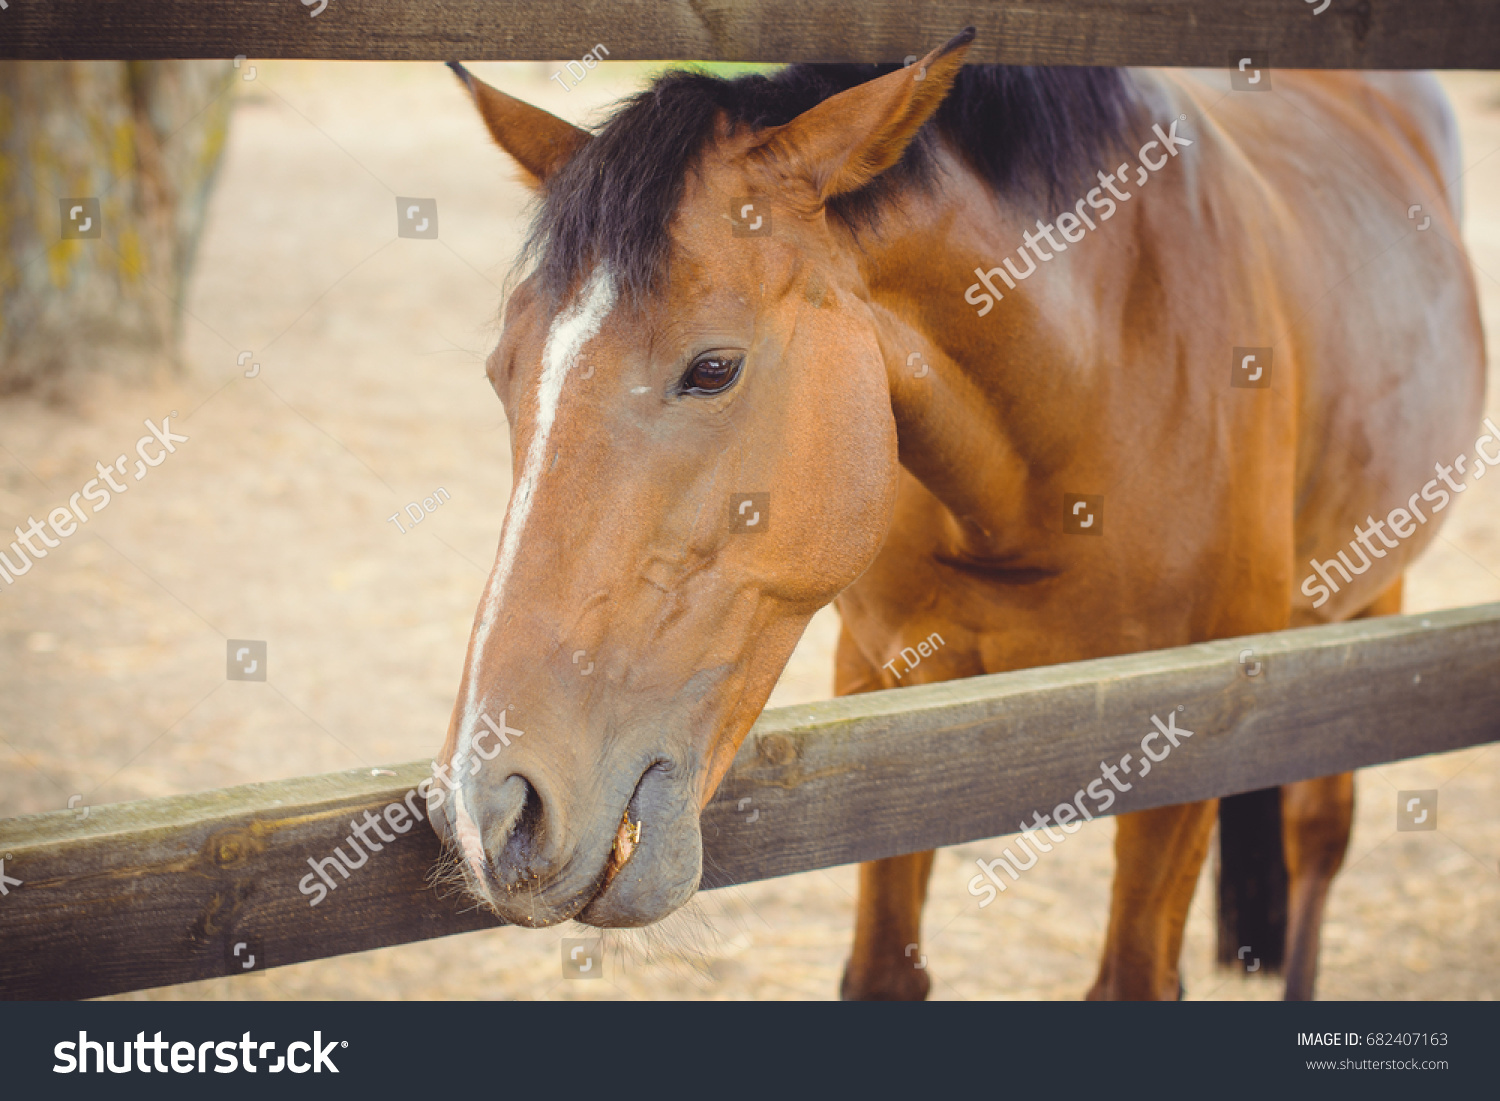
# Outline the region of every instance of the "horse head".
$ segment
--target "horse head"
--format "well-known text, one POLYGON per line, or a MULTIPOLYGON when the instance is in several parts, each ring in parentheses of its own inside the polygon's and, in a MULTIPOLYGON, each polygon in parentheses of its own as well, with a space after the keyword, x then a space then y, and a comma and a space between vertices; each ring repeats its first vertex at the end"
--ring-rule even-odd
POLYGON ((780 125, 734 126, 701 95, 668 102, 658 84, 593 135, 490 87, 458 68, 489 131, 541 197, 532 269, 510 296, 488 374, 509 418, 514 484, 495 562, 477 613, 463 678, 429 799, 434 825, 458 861, 467 890, 510 922, 539 927, 574 918, 596 926, 640 926, 663 918, 695 893, 701 872, 700 811, 716 790, 811 617, 866 570, 886 537, 900 470, 886 363, 847 227, 826 208, 892 167, 950 89, 973 33, 969 30, 921 61, 825 99, 780 125))

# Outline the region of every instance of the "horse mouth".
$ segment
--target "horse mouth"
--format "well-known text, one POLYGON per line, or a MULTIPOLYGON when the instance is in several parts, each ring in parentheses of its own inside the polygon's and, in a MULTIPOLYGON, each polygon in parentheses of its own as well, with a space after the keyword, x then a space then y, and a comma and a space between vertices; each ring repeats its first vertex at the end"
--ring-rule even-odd
POLYGON ((650 776, 661 769, 661 763, 657 762, 643 773, 631 794, 615 832, 611 848, 597 888, 590 897, 589 902, 604 894, 642 845, 645 825, 644 815, 639 805, 642 787, 650 776))
POLYGON ((605 867, 598 894, 606 890, 620 871, 624 868, 641 844, 644 827, 644 819, 639 819, 632 824, 630 816, 630 810, 628 806, 615 833, 614 842, 605 867))
POLYGON ((511 778, 521 793, 502 788, 503 799, 489 799, 490 829, 507 834, 497 848, 465 843, 465 825, 471 834, 478 831, 449 806, 434 811, 432 820, 455 866, 453 879, 469 896, 507 922, 536 929, 571 920, 603 927, 636 927, 656 921, 685 903, 696 890, 701 873, 701 835, 692 790, 669 762, 658 760, 643 772, 618 818, 608 817, 592 828, 608 834, 592 833, 593 845, 580 846, 561 865, 551 865, 537 843, 546 844, 546 818, 535 790, 518 775, 511 778))
POLYGON ((690 788, 679 782, 670 763, 658 761, 643 773, 615 829, 611 846, 596 887, 585 905, 574 915, 574 920, 600 927, 636 927, 654 922, 684 904, 696 890, 701 873, 701 838, 696 805, 692 803, 690 788))

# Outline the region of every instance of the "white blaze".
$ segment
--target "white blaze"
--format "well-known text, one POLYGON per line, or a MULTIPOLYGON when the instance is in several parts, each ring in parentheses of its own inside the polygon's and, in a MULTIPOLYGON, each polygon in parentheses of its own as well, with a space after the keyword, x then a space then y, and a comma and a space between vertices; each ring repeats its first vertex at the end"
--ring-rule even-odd
POLYGON ((537 396, 536 422, 519 481, 514 490, 504 522, 499 555, 487 587, 483 614, 476 630, 471 653, 463 721, 452 765, 458 779, 455 807, 456 831, 462 852, 483 889, 485 856, 480 832, 467 804, 465 783, 470 765, 458 766, 467 757, 482 708, 479 702, 479 675, 489 633, 499 615, 508 578, 514 566, 524 528, 536 496, 551 433, 557 414, 563 385, 585 344, 596 336, 616 301, 615 280, 603 264, 595 268, 574 302, 554 319, 544 346, 537 396))

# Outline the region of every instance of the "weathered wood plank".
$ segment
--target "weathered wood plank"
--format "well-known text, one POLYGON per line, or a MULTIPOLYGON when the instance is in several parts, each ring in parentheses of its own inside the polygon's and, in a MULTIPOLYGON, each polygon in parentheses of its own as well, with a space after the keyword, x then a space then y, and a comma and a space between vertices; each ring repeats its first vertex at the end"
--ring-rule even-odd
POLYGON ((1141 739, 1170 715, 1195 734, 1143 778, 1120 776, 1133 789, 1119 794, 1110 814, 1215 797, 1500 739, 1500 603, 1415 617, 1388 617, 858 696, 763 714, 704 819, 705 850, 726 873, 723 883, 759 879, 1016 832, 1036 811, 1048 812, 1129 752, 1139 761, 1141 739), (754 825, 745 822, 753 807, 762 811, 754 825))
POLYGON ((970 23, 980 30, 972 61, 1023 64, 1224 66, 1231 51, 1259 49, 1279 67, 1370 68, 1500 68, 1500 7, 1491 0, 1333 0, 1320 12, 1321 0, 1038 0, 1024 4, 987 0, 448 0, 441 4, 382 0, 184 0, 16 0, 0 16, 0 59, 137 59, 222 57, 397 60, 507 60, 575 58, 602 42, 611 60, 894 61, 924 53, 970 23))
MULTIPOLYGON (((1013 832, 1036 811, 1046 812, 1100 775, 1100 763, 1138 755, 1154 714, 1194 733, 1143 776, 1136 765, 1111 813, 1216 796, 1500 739, 1500 603, 1421 616, 1369 620, 878 693, 768 712, 759 720, 704 819, 706 887, 722 886, 1013 832)), ((425 878, 437 855, 436 837, 422 824, 388 845, 316 907, 297 889, 311 858, 328 857, 358 819, 401 801, 427 770, 417 762, 375 776, 365 770, 94 809, 84 821, 65 811, 0 822, 0 851, 14 884, 0 901, 0 997, 84 997, 233 973, 232 945, 243 941, 270 967, 477 929, 496 923, 426 889, 425 878)))

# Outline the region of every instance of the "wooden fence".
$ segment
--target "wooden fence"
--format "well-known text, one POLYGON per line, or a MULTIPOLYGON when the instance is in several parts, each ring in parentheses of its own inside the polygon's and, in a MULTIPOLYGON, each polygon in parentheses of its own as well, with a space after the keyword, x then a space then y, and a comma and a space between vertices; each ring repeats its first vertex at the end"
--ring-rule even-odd
POLYGON ((611 60, 834 61, 899 61, 937 46, 968 24, 979 30, 970 61, 1027 64, 1226 66, 1240 51, 1257 50, 1279 67, 1378 68, 1500 68, 1500 6, 1492 0, 1328 0, 1226 0, 744 0, 328 0, 133 0, 14 0, 0 14, 0 59, 123 59, 221 57, 405 60, 506 60, 575 58, 602 42, 611 60))
MULTIPOLYGON (((1112 814, 1214 797, 1500 739, 1500 603, 1423 615, 1375 619, 875 693, 766 712, 755 725, 721 789, 702 817, 706 889, 1012 833, 1036 811, 1048 812, 1126 753, 1137 754, 1154 714, 1194 733, 1118 798, 1112 814)), ((497 921, 426 889, 425 879, 439 852, 435 835, 423 825, 397 838, 314 907, 298 887, 313 860, 329 856, 363 815, 402 801, 429 770, 421 761, 376 773, 364 770, 93 809, 85 820, 68 810, 0 822, 0 846, 9 876, 22 880, 0 903, 0 998, 83 997, 238 973, 233 944, 248 944, 262 965, 274 966, 483 928, 497 921)))

